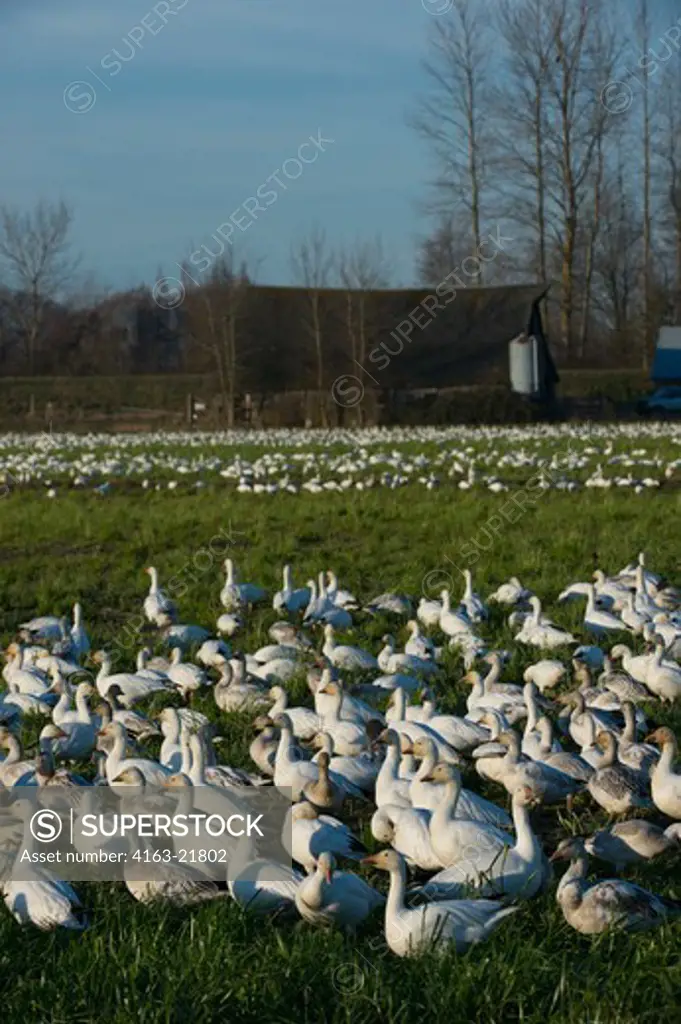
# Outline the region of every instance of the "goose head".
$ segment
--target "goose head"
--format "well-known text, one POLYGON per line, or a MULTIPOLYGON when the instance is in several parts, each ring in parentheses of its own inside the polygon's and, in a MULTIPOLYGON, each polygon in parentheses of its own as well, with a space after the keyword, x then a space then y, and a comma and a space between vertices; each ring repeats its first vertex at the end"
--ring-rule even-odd
POLYGON ((335 859, 331 853, 327 851, 323 851, 319 856, 317 862, 317 873, 322 875, 327 884, 331 884, 333 877, 333 873, 335 869, 336 865, 335 859))
POLYGON ((669 745, 677 746, 677 741, 674 733, 670 728, 662 726, 658 728, 649 734, 646 738, 646 742, 654 743, 662 747, 669 745))
POLYGON ((361 860, 361 865, 371 866, 389 872, 396 872, 401 870, 404 862, 402 857, 395 849, 384 849, 361 860))
POLYGON ((549 859, 553 862, 561 860, 570 861, 581 858, 586 857, 586 850, 583 837, 577 836, 573 836, 562 840, 554 852, 549 859))

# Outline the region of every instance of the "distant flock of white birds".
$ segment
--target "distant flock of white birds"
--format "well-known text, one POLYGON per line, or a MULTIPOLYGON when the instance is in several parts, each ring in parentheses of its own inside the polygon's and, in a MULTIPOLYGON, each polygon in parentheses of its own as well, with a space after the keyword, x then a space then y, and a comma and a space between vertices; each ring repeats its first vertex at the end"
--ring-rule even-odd
MULTIPOLYGON (((125 875, 130 894, 140 901, 166 900, 185 905, 211 899, 232 899, 249 913, 298 915, 312 925, 356 930, 376 908, 382 909, 386 943, 399 957, 450 944, 461 950, 484 939, 525 903, 554 884, 552 861, 566 864, 555 897, 569 926, 588 935, 613 927, 635 930, 652 927, 679 914, 681 904, 618 877, 631 865, 681 853, 681 777, 674 768, 678 740, 668 727, 653 727, 645 718, 681 698, 681 594, 650 570, 642 555, 618 572, 567 585, 559 599, 585 601, 583 635, 578 639, 545 616, 540 599, 513 577, 483 601, 466 571, 460 596, 444 590, 439 601, 385 592, 362 604, 329 570, 300 587, 285 566, 281 589, 272 596, 259 584, 242 581, 229 558, 220 598, 224 609, 214 630, 178 621, 177 606, 163 589, 155 566, 146 569, 150 582, 142 610, 155 639, 171 648, 169 659, 140 649, 135 668, 114 670, 110 652, 92 650, 80 603, 74 603, 72 622, 46 615, 19 624, 2 673, 8 689, 0 700, 2 802, 20 808, 22 786, 80 786, 84 801, 93 784, 112 786, 245 787, 274 785, 293 802, 284 840, 295 866, 271 863, 254 850, 227 869, 224 883, 194 878, 179 864, 162 862, 151 881, 125 875), (566 836, 547 857, 530 812, 538 805, 561 806, 587 801, 608 813, 610 824, 589 836, 566 836), (252 712, 255 734, 249 750, 251 769, 220 763, 215 725, 190 705, 196 690, 210 693, 223 716, 252 712), (491 649, 485 637, 492 602, 506 609, 519 649, 534 658, 519 680, 504 681, 509 652, 491 649), (237 649, 239 634, 255 606, 268 602, 282 618, 269 628, 270 643, 251 653, 237 649), (378 618, 390 624, 378 651, 340 641, 337 633, 378 618), (457 715, 438 709, 442 697, 455 693, 449 648, 464 656, 468 694, 457 715), (37 754, 28 757, 19 740, 20 725, 32 715, 44 717, 37 754), (348 866, 356 861, 389 874, 389 896, 348 866), (293 705, 286 686, 296 677, 306 677, 310 693, 306 704, 293 705), (590 856, 612 865, 618 874, 596 882, 588 879, 590 856), (160 692, 176 699, 154 718, 143 713, 146 701, 160 692), (363 814, 381 851, 370 854, 355 832, 363 814), (462 785, 462 772, 486 781, 496 801, 462 785), (95 755, 99 766, 95 783, 85 781, 74 769, 95 755), (158 758, 148 751, 151 737, 161 740, 158 758), (641 654, 632 650, 637 636, 648 644, 641 654)), ((43 928, 85 928, 88 918, 74 887, 37 864, 20 879, 12 875, 11 860, 32 842, 25 810, 23 835, 2 838, 2 895, 16 920, 43 928)))
POLYGON ((40 487, 54 499, 63 488, 95 491, 104 495, 121 483, 149 490, 192 491, 217 483, 242 493, 269 494, 325 493, 400 487, 413 484, 430 489, 449 487, 504 492, 534 477, 537 487, 572 492, 584 488, 629 489, 639 494, 672 481, 681 464, 681 430, 672 424, 637 423, 630 425, 544 425, 528 427, 371 428, 351 431, 294 430, 170 433, 137 435, 7 434, 0 437, 0 494, 22 487, 40 487), (248 457, 242 453, 245 445, 253 446, 254 454, 248 457))

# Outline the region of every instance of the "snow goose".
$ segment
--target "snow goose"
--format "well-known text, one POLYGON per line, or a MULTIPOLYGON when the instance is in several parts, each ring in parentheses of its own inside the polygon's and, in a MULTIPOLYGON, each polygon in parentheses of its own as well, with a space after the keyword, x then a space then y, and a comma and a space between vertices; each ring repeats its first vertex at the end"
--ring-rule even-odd
POLYGON ((427 628, 431 628, 439 626, 442 609, 442 604, 434 600, 429 600, 421 596, 417 611, 417 619, 427 628))
POLYGON ((578 837, 563 839, 551 857, 551 861, 566 860, 570 862, 568 869, 559 882, 556 897, 568 924, 582 934, 598 934, 610 928, 638 931, 655 927, 681 911, 681 904, 658 896, 632 883, 617 879, 589 883, 586 878, 588 871, 588 858, 583 838, 578 837))
POLYGON ((269 703, 266 689, 261 685, 246 681, 245 663, 241 658, 225 663, 220 667, 220 677, 211 690, 217 707, 226 712, 239 711, 255 707, 266 707, 269 703))
POLYGON ((112 661, 111 655, 104 651, 97 651, 91 658, 100 667, 96 680, 97 689, 102 697, 106 697, 110 688, 115 685, 120 693, 120 699, 124 706, 129 707, 136 701, 147 697, 156 692, 174 692, 171 684, 161 679, 157 680, 132 673, 111 673, 112 661))
POLYGON ((351 786, 355 786, 364 792, 373 795, 376 780, 380 766, 372 753, 365 752, 353 757, 334 755, 333 737, 328 733, 323 731, 317 733, 312 744, 319 749, 319 753, 312 758, 313 762, 318 762, 322 752, 330 758, 329 768, 331 772, 340 777, 351 786))
POLYGON ((347 859, 360 860, 366 853, 366 847, 352 832, 348 826, 332 816, 319 813, 313 806, 306 801, 293 804, 283 831, 283 842, 294 861, 302 866, 308 873, 314 870, 320 855, 325 851, 347 859), (289 835, 291 845, 288 849, 289 835))
POLYGON ((410 619, 407 623, 407 628, 410 634, 404 648, 406 654, 412 655, 418 658, 423 659, 435 660, 438 652, 433 641, 428 637, 422 634, 419 622, 415 619, 410 619))
POLYGON ((170 666, 167 673, 167 677, 185 699, 193 692, 208 684, 208 680, 204 671, 194 664, 182 661, 182 651, 180 647, 175 647, 172 653, 170 666))
POLYGON ((645 684, 649 690, 663 702, 673 702, 681 697, 681 667, 664 659, 665 650, 664 641, 658 637, 655 646, 655 650, 646 673, 645 684))
POLYGON ((227 882, 229 893, 236 903, 249 913, 268 915, 295 908, 295 895, 299 884, 303 881, 304 877, 301 873, 290 867, 272 860, 258 857, 252 838, 244 837, 239 843, 230 860, 227 872, 227 882))
POLYGON ((561 802, 582 787, 576 780, 547 764, 537 761, 521 760, 520 741, 515 731, 509 730, 500 734, 499 741, 507 747, 507 754, 502 760, 500 781, 511 795, 520 785, 529 787, 541 803, 552 804, 561 802))
POLYGON ((150 586, 148 594, 144 601, 143 608, 146 619, 153 624, 159 626, 167 622, 168 617, 174 622, 177 615, 177 607, 170 598, 159 586, 158 570, 151 565, 143 570, 150 576, 150 586))
POLYGON ((606 730, 601 730, 596 737, 596 743, 604 750, 604 757, 596 771, 587 783, 587 788, 595 801, 611 815, 620 815, 638 808, 649 808, 651 803, 647 793, 647 787, 642 781, 640 775, 618 761, 617 756, 617 743, 614 735, 606 730))
POLYGON ((215 668, 219 669, 232 655, 230 645, 219 639, 211 639, 209 638, 202 643, 196 654, 196 660, 202 665, 207 668, 215 668))
POLYGON ((283 585, 282 590, 276 593, 273 599, 273 609, 277 611, 283 610, 291 614, 295 614, 304 611, 309 604, 311 595, 310 588, 305 587, 294 589, 292 582, 291 566, 287 564, 283 568, 283 585))
POLYGON ((478 594, 474 593, 472 583, 472 572, 468 569, 464 569, 463 572, 465 582, 464 593, 460 606, 464 609, 469 622, 474 623, 484 622, 488 617, 488 611, 484 603, 478 594))
POLYGON ((242 607, 256 604, 264 600, 267 596, 265 590, 256 584, 246 583, 237 583, 236 578, 236 571, 232 558, 226 558, 223 564, 226 575, 226 580, 220 594, 221 605, 229 612, 238 612, 242 607))
POLYGON ((627 821, 617 823, 607 829, 599 830, 585 840, 585 849, 591 855, 601 860, 612 863, 619 871, 632 864, 639 864, 664 854, 681 850, 680 839, 668 834, 661 828, 651 822, 641 819, 631 819, 627 821))
POLYGON ((662 751, 659 762, 653 768, 651 772, 651 790, 653 801, 658 809, 671 818, 681 820, 681 775, 674 771, 673 767, 678 753, 678 744, 673 731, 665 726, 657 729, 647 737, 648 741, 658 744, 662 751))
POLYGON ((324 850, 319 856, 315 870, 298 886, 295 896, 296 907, 303 918, 312 924, 325 927, 336 926, 352 932, 378 907, 385 903, 385 897, 354 873, 337 871, 333 853, 324 850))
POLYGON ((364 606, 364 610, 370 614, 382 614, 387 613, 398 616, 407 617, 412 614, 412 606, 411 601, 407 597, 400 595, 388 593, 383 593, 372 599, 364 606))
POLYGON ((641 683, 636 681, 624 670, 615 668, 610 657, 606 656, 604 660, 602 673, 598 676, 598 685, 613 693, 623 701, 627 700, 635 703, 650 699, 650 691, 641 683))
POLYGON ((532 614, 525 621, 520 631, 515 637, 516 641, 546 649, 550 649, 571 644, 576 642, 575 638, 570 633, 559 628, 548 620, 542 617, 542 608, 540 600, 534 595, 529 602, 532 609, 532 614))
POLYGON ((374 799, 377 807, 390 805, 411 807, 409 794, 410 788, 410 781, 400 777, 401 743, 400 735, 394 729, 388 729, 379 736, 386 744, 386 754, 376 779, 374 799))
POLYGON ((511 606, 526 603, 532 595, 532 592, 523 586, 517 577, 511 577, 508 581, 500 585, 496 591, 490 595, 489 600, 496 603, 511 606))
MULTIPOLYGON (((444 786, 432 780, 437 762, 437 749, 433 741, 427 738, 421 738, 413 744, 414 755, 422 761, 409 787, 409 798, 413 807, 433 811, 437 808, 444 794, 444 786)), ((470 790, 460 788, 455 809, 455 816, 469 820, 475 820, 501 828, 511 827, 511 820, 507 812, 501 807, 470 790)))
POLYGON ((536 751, 534 759, 545 763, 579 782, 588 782, 595 770, 591 764, 579 755, 563 751, 553 736, 553 724, 549 718, 543 715, 538 719, 537 726, 541 739, 538 750, 536 751))
POLYGON ((384 719, 383 715, 358 698, 346 692, 338 681, 333 679, 331 669, 327 667, 322 670, 319 681, 314 691, 314 700, 315 710, 322 720, 337 710, 339 691, 342 696, 339 714, 341 720, 364 724, 377 721, 382 723, 384 719))
POLYGON ((596 608, 596 592, 593 584, 589 584, 587 590, 587 602, 583 621, 586 631, 597 636, 602 636, 611 631, 622 632, 626 628, 621 618, 609 612, 596 608))
POLYGON ((444 588, 441 593, 442 606, 438 624, 441 631, 451 637, 455 637, 460 633, 465 633, 469 631, 471 623, 465 618, 463 613, 455 612, 451 609, 449 589, 444 588))
POLYGON ((160 786, 171 773, 158 762, 147 759, 126 757, 126 735, 124 727, 120 722, 112 721, 100 731, 98 738, 98 748, 103 750, 102 740, 113 740, 106 755, 105 767, 106 777, 109 785, 114 785, 119 775, 129 769, 133 768, 142 773, 145 782, 160 786))
POLYGON ((426 810, 390 805, 383 805, 376 810, 371 820, 371 831, 375 840, 383 844, 389 844, 403 856, 410 865, 426 871, 437 871, 442 865, 432 849, 429 830, 430 812, 426 810))
POLYGON ((433 850, 443 867, 452 867, 464 861, 468 867, 480 874, 488 870, 496 860, 513 841, 508 834, 495 826, 476 820, 465 819, 456 817, 456 808, 461 788, 461 774, 454 766, 440 763, 433 768, 432 781, 443 783, 443 795, 431 814, 429 832, 433 850))
MULTIPOLYGON (((349 610, 357 610, 359 607, 359 603, 354 595, 347 591, 339 589, 338 580, 335 573, 330 570, 326 570, 326 579, 328 583, 326 590, 327 599, 335 606, 349 610)), ((320 576, 323 583, 323 573, 320 576)))
POLYGON ((371 671, 379 668, 379 663, 373 655, 363 649, 346 645, 337 645, 334 638, 335 630, 331 624, 327 624, 324 628, 325 642, 323 646, 323 653, 334 667, 350 671, 371 671))
POLYGON ((383 672, 389 675, 400 673, 419 675, 431 675, 439 671, 437 664, 431 659, 404 652, 395 652, 395 639, 387 633, 382 639, 384 646, 378 656, 378 666, 383 672))
POLYGON ((630 648, 624 644, 617 644, 611 649, 610 654, 611 659, 616 660, 621 660, 624 670, 636 681, 645 685, 648 670, 652 662, 654 655, 650 653, 634 656, 630 648))
POLYGON ((385 915, 385 934, 387 945, 399 957, 422 955, 425 951, 442 950, 451 944, 459 952, 488 938, 503 919, 516 911, 517 907, 504 907, 501 902, 483 899, 438 901, 413 908, 405 907, 406 867, 403 857, 396 850, 385 850, 364 859, 363 863, 390 872, 390 886, 385 915))
POLYGON ((369 740, 364 722, 350 721, 342 718, 340 713, 344 698, 343 690, 337 682, 330 681, 317 692, 332 697, 332 702, 322 716, 322 722, 323 730, 331 735, 334 744, 334 748, 340 755, 353 756, 367 749, 369 745, 369 740))
POLYGON ((462 896, 472 888, 477 895, 485 897, 501 896, 526 899, 530 899, 545 886, 547 873, 542 846, 531 826, 529 810, 538 803, 530 787, 520 786, 513 795, 512 802, 513 824, 516 835, 515 844, 503 847, 496 859, 482 872, 477 869, 477 865, 465 859, 435 875, 419 892, 431 899, 462 896))
POLYGON ((562 661, 547 659, 543 659, 526 668, 523 675, 524 682, 533 682, 543 695, 545 690, 551 689, 558 685, 564 678, 567 670, 562 661))
POLYGON ((319 716, 314 710, 304 707, 290 707, 287 691, 281 686, 275 685, 269 689, 269 698, 274 702, 268 713, 270 718, 274 720, 285 712, 291 724, 294 736, 298 739, 305 741, 312 740, 319 732, 321 728, 321 721, 319 716))

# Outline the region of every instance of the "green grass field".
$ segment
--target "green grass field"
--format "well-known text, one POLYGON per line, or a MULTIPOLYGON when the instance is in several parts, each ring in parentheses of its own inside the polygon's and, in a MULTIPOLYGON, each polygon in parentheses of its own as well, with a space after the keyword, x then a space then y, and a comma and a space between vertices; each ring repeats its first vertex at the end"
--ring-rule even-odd
MULTIPOLYGON (((552 892, 526 905, 485 943, 462 955, 399 960, 383 944, 381 913, 354 938, 319 932, 304 923, 253 920, 229 902, 188 910, 140 906, 121 885, 80 886, 91 915, 90 927, 80 937, 20 928, 0 905, 0 997, 4 1022, 107 1022, 111 1024, 227 1021, 272 1024, 469 1021, 538 1024, 616 1024, 679 1019, 681 923, 639 936, 614 934, 587 940, 567 927, 552 892)), ((39 613, 68 613, 73 600, 80 599, 94 646, 116 645, 132 615, 138 615, 148 582, 141 568, 154 563, 163 581, 179 576, 187 586, 178 597, 182 621, 212 626, 220 610, 221 571, 218 558, 196 557, 222 529, 229 535, 241 576, 278 590, 281 564, 290 560, 299 583, 326 566, 337 570, 341 584, 365 599, 388 589, 416 595, 460 579, 449 559, 463 566, 458 554, 506 500, 503 496, 410 488, 400 491, 264 497, 232 493, 113 495, 66 493, 53 503, 33 493, 14 493, 0 501, 0 634, 9 642, 19 621, 39 613)), ((587 578, 596 563, 612 573, 645 549, 651 567, 678 583, 681 578, 675 524, 681 505, 678 491, 661 491, 637 497, 619 492, 546 493, 516 523, 505 523, 491 548, 473 565, 475 589, 486 595, 512 573, 538 593, 559 623, 578 631, 581 607, 555 607, 556 594, 570 581, 587 578)), ((541 811, 535 822, 550 853, 556 836, 589 829, 606 818, 582 797, 575 813, 541 811)), ((248 764, 249 720, 216 712, 210 711, 228 740, 220 749, 230 763, 248 764)), ((681 897, 679 863, 632 871, 627 875, 662 893, 681 897)), ((443 710, 465 710, 460 664, 451 656, 440 700, 443 710)), ((255 613, 241 641, 248 651, 264 641, 276 614, 271 609, 255 613)), ((358 620, 353 638, 375 650, 386 623, 358 620)), ((497 612, 485 633, 497 646, 510 647, 512 635, 497 612)), ((517 682, 532 654, 515 651, 504 678, 517 682)), ((651 725, 666 722, 681 730, 681 714, 646 708, 651 725)), ((485 794, 506 805, 505 792, 485 787, 485 794)), ((292 691, 297 700, 306 696, 303 682, 292 691)), ((200 709, 211 709, 210 693, 199 700, 200 709)), ((465 783, 482 789, 474 774, 465 783)))

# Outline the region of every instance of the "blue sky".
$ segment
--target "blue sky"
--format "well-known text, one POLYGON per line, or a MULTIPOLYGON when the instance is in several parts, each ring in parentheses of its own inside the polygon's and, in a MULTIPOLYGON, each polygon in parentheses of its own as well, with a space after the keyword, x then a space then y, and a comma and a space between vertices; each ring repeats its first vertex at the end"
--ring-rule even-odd
POLYGON ((427 154, 404 120, 420 86, 430 16, 418 0, 172 0, 119 0, 107 4, 91 0, 5 0, 0 6, 0 136, 3 140, 3 202, 28 209, 40 198, 67 200, 75 214, 73 241, 100 284, 117 288, 155 279, 159 266, 170 273, 174 261, 210 239, 211 234, 317 130, 335 142, 284 191, 277 187, 277 200, 238 238, 237 252, 263 260, 257 277, 272 283, 290 282, 289 247, 315 224, 322 225, 333 246, 381 234, 395 270, 396 283, 411 283, 415 242, 424 225, 418 209, 428 175, 427 154), (77 108, 95 102, 85 114, 68 111, 63 94, 77 108), (116 51, 129 59, 114 76, 116 51))

